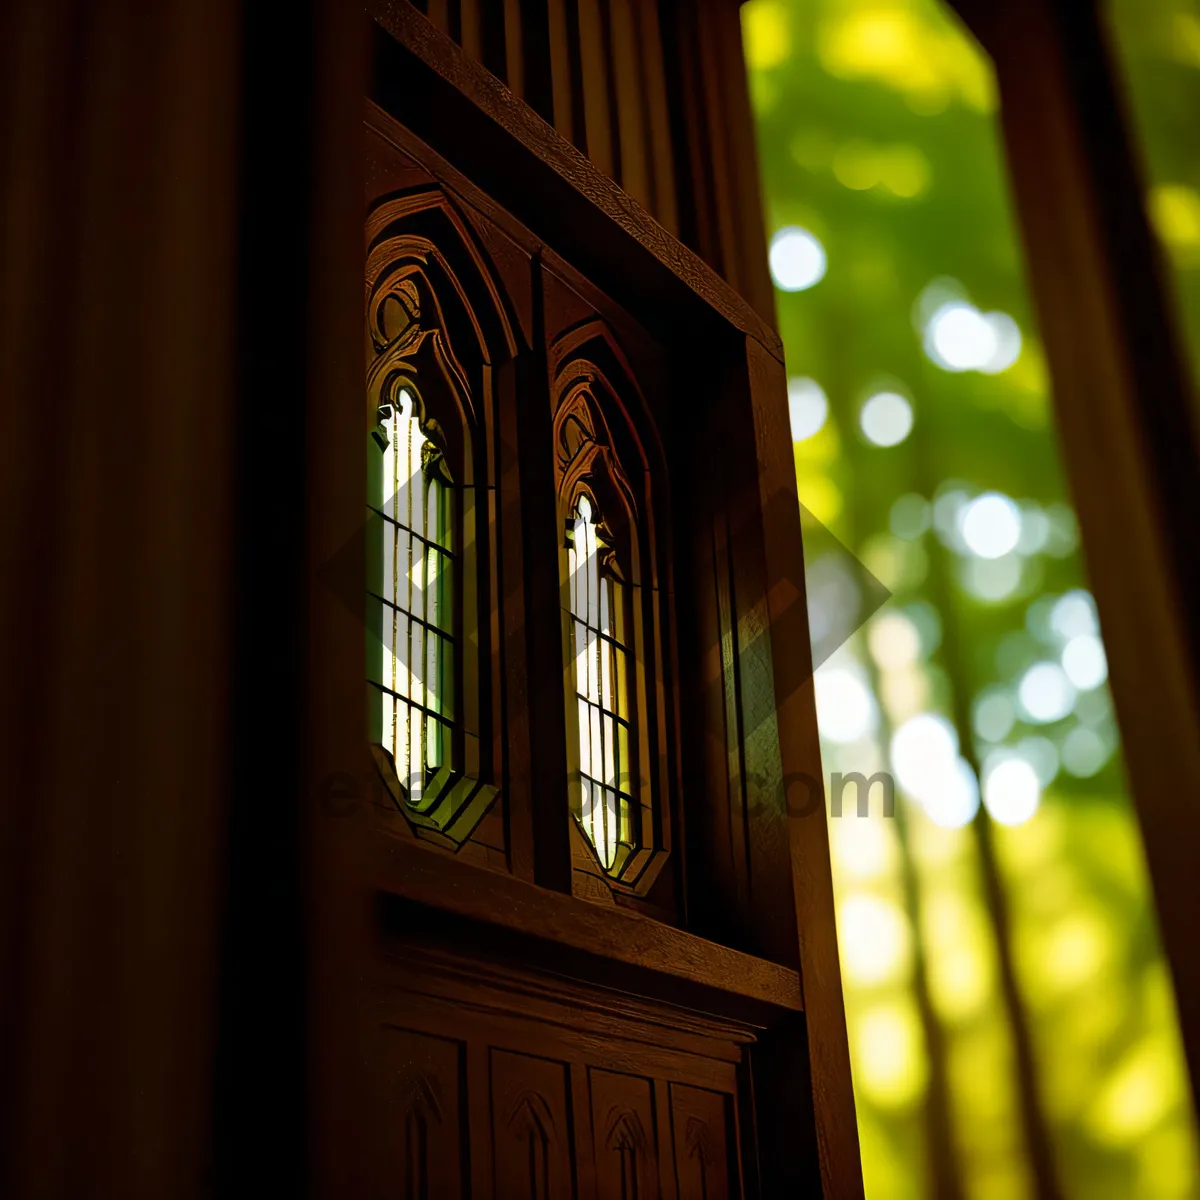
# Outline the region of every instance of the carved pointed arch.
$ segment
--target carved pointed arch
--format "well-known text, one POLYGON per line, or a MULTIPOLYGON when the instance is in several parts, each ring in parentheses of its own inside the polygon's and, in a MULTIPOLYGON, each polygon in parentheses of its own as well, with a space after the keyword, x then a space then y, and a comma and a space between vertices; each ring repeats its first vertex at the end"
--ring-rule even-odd
POLYGON ((414 1081, 408 1100, 408 1111, 413 1112, 419 1111, 434 1123, 442 1125, 443 1115, 439 1084, 435 1076, 421 1075, 414 1081))
POLYGON ((608 1130, 605 1141, 607 1149, 617 1149, 623 1147, 632 1148, 644 1154, 649 1146, 649 1140, 638 1113, 629 1108, 617 1108, 609 1113, 607 1124, 608 1130))
POLYGON ((611 393, 611 386, 597 367, 578 359, 562 384, 564 389, 556 418, 554 439, 558 490, 561 502, 569 512, 574 511, 583 495, 601 516, 599 526, 605 548, 605 566, 622 580, 637 581, 641 578, 639 547, 633 532, 637 526, 638 499, 614 447, 611 432, 599 397, 611 393))
POLYGON ((619 1176, 622 1196, 634 1200, 642 1200, 652 1194, 655 1163, 652 1143, 637 1112, 627 1108, 616 1108, 608 1114, 604 1150, 618 1158, 616 1166, 619 1176))
POLYGON ((514 355, 518 348, 510 305, 486 254, 461 213, 445 192, 438 188, 428 188, 383 199, 373 207, 366 222, 367 256, 365 280, 370 312, 370 297, 378 293, 380 284, 414 255, 443 271, 466 308, 470 310, 481 350, 495 355, 486 360, 492 362, 503 354, 514 355))
POLYGON ((404 1139, 404 1161, 407 1169, 406 1194, 414 1198, 427 1196, 434 1140, 433 1127, 443 1125, 443 1114, 436 1080, 422 1075, 414 1083, 404 1113, 403 1133, 404 1139))
POLYGON ((531 1132, 548 1145, 552 1144, 556 1137, 556 1128, 552 1113, 546 1100, 536 1090, 524 1089, 514 1097, 509 1107, 506 1123, 510 1128, 523 1132, 531 1132))
POLYGON ((634 370, 606 321, 592 317, 565 331, 555 339, 550 352, 551 374, 558 380, 574 369, 572 364, 592 362, 607 363, 607 369, 615 381, 621 383, 621 389, 613 398, 623 420, 640 443, 637 455, 643 468, 649 467, 651 456, 663 457, 662 442, 634 370))
MULTIPOLYGON (((568 732, 573 810, 583 837, 573 840, 577 894, 595 896, 598 878, 614 893, 645 897, 660 873, 670 851, 670 781, 664 763, 670 720, 664 673, 670 616, 665 597, 666 471, 660 438, 633 367, 606 321, 592 318, 562 333, 549 348, 554 405, 553 442, 556 489, 565 532, 563 605, 568 636, 568 732), (611 631, 589 629, 574 610, 579 595, 577 538, 581 511, 594 530, 594 540, 603 575, 620 586, 611 593, 618 612, 611 631), (603 658, 611 652, 615 657, 609 673, 627 693, 628 714, 606 709, 603 699, 589 708, 577 682, 584 656, 579 637, 603 658), (610 727, 618 750, 613 789, 606 778, 598 792, 615 812, 618 842, 613 848, 607 813, 602 846, 595 823, 597 784, 587 762, 595 757, 595 739, 582 726, 593 719, 602 733, 610 727)), ((608 771, 608 749, 602 755, 608 771)))
POLYGON ((385 199, 372 210, 367 220, 366 311, 369 340, 368 381, 369 412, 395 402, 400 388, 408 389, 418 401, 422 421, 434 421, 448 441, 447 454, 468 486, 477 475, 470 435, 493 420, 489 407, 490 377, 499 364, 512 360, 519 350, 510 303, 487 256, 461 213, 443 191, 433 188, 385 199))
POLYGON ((529 1175, 525 1181, 507 1180, 509 1184, 524 1183, 532 1200, 550 1200, 554 1190, 557 1134, 552 1113, 544 1098, 536 1092, 527 1090, 519 1094, 510 1107, 506 1123, 510 1132, 527 1147, 522 1157, 522 1165, 529 1175))
POLYGON ((698 1161, 703 1167, 711 1167, 716 1161, 711 1132, 706 1122, 696 1117, 690 1117, 687 1122, 685 1133, 685 1140, 687 1156, 698 1161))
MULTIPOLYGON (((365 310, 368 431, 386 459, 390 430, 420 447, 390 486, 421 526, 414 531, 376 502, 369 521, 397 531, 368 568, 379 586, 368 585, 384 633, 399 620, 405 629, 382 647, 385 669, 407 646, 405 662, 390 675, 404 684, 377 682, 387 712, 375 749, 380 774, 412 834, 454 851, 464 846, 497 799, 504 749, 494 732, 503 727, 494 673, 492 605, 500 603, 491 583, 497 574, 499 532, 487 518, 488 491, 496 486, 495 432, 499 383, 521 350, 511 303, 490 258, 468 220, 440 187, 426 187, 386 197, 373 206, 366 220, 365 310), (388 718, 396 730, 401 706, 409 740, 415 723, 436 722, 436 753, 423 733, 416 750, 406 741, 401 766, 399 734, 385 735, 388 718), (438 480, 437 521, 446 525, 434 537, 425 527, 429 480, 438 480), (430 710, 425 677, 436 680, 437 712, 430 710), (421 545, 418 575, 407 562, 421 545)), ((372 495, 384 487, 371 480, 372 495)))

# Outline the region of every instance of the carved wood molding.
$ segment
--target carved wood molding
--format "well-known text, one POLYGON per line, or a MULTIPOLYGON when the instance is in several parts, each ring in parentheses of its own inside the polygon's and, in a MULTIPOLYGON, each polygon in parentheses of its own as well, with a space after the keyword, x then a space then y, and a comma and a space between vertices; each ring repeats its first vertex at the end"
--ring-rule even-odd
POLYGON ((372 837, 372 879, 378 891, 433 910, 439 909, 464 923, 464 936, 488 945, 489 929, 541 944, 560 947, 559 974, 571 971, 602 985, 619 965, 644 982, 643 994, 653 996, 667 992, 681 1004, 694 987, 692 1009, 735 1016, 750 1026, 764 1026, 804 1007, 798 972, 729 948, 619 907, 611 909, 441 856, 414 841, 379 832, 372 837))
POLYGON ((755 1042, 765 1026, 583 981, 550 970, 489 959, 484 960, 402 938, 388 948, 385 961, 375 974, 372 990, 382 1011, 393 1009, 401 993, 444 999, 475 1013, 502 1016, 517 1013, 548 1028, 559 1027, 597 1035, 620 1034, 625 1040, 731 1063, 740 1062, 743 1047, 755 1042))

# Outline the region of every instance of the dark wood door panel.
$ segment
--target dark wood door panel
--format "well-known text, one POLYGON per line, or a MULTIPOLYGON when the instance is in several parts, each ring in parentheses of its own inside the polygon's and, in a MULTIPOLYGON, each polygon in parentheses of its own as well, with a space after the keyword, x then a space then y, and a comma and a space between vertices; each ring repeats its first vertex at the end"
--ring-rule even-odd
POLYGON ((409 957, 385 962, 378 994, 389 1106, 390 1179, 403 1200, 438 1200, 462 1196, 482 1200, 717 1200, 742 1196, 737 1151, 737 1098, 746 1045, 755 1037, 750 1027, 532 971, 445 956, 428 957, 413 949, 409 957))
POLYGON ((659 1152, 653 1097, 653 1081, 646 1078, 600 1070, 589 1072, 597 1200, 649 1200, 658 1196, 659 1152))
POLYGON ((731 1188, 731 1163, 736 1168, 736 1161, 731 1158, 733 1143, 731 1133, 732 1099, 726 1095, 683 1085, 672 1085, 670 1089, 675 1162, 679 1200, 732 1200, 742 1192, 731 1188))
POLYGON ((573 1132, 568 1097, 568 1074, 566 1064, 492 1048, 491 1057, 492 1134, 494 1158, 496 1200, 570 1200, 573 1195, 573 1132))
POLYGON ((464 1062, 463 1043, 407 1029, 388 1027, 381 1041, 388 1102, 387 1135, 391 1161, 388 1177, 399 1184, 397 1194, 405 1200, 452 1200, 463 1196, 465 1133, 461 1081, 464 1062))

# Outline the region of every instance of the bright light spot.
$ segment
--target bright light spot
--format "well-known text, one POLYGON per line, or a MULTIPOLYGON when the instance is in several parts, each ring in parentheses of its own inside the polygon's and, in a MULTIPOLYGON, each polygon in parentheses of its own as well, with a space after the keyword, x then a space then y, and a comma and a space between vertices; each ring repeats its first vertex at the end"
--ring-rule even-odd
POLYGON ((903 1108, 917 1101, 923 1093, 926 1082, 926 1060, 922 1043, 920 1022, 914 1007, 901 999, 869 1009, 854 1025, 855 1064, 855 1083, 861 1080, 865 1092, 874 1103, 885 1108, 903 1108))
POLYGON ((741 8, 744 52, 747 64, 753 70, 769 68, 777 65, 786 60, 790 52, 790 37, 787 12, 784 6, 771 0, 754 0, 741 8))
POLYGON ((1064 648, 1061 659, 1063 670, 1072 684, 1080 690, 1085 691, 1098 687, 1107 677, 1107 665, 1105 651, 1099 638, 1093 634, 1081 634, 1072 638, 1064 648))
POLYGON ((1090 594, 1080 588, 1066 593, 1055 603, 1050 615, 1050 628, 1061 638, 1066 641, 1082 635, 1097 635, 1098 629, 1094 603, 1090 594))
POLYGON ((1074 688, 1062 668, 1051 662, 1039 662, 1030 667, 1021 679, 1018 689, 1018 697, 1022 710, 1029 720, 1039 723, 1049 723, 1063 718, 1071 711, 1076 697, 1074 688))
POLYGON ((934 361, 948 370, 959 371, 978 369, 988 362, 998 349, 996 336, 992 327, 974 307, 964 303, 949 303, 933 315, 927 333, 927 350, 934 361))
POLYGON ((985 741, 996 742, 1002 741, 1012 729, 1015 719, 1014 707, 1008 693, 999 687, 982 692, 975 702, 973 714, 973 723, 976 734, 985 741))
POLYGON ((1073 776, 1080 778, 1090 778, 1101 770, 1109 758, 1109 749, 1103 738, 1093 730, 1085 727, 1077 727, 1071 731, 1063 741, 1061 749, 1061 758, 1064 769, 1073 776))
POLYGON ((932 1004, 944 1020, 956 1023, 967 1020, 979 1013, 990 998, 994 982, 989 960, 985 955, 983 946, 977 944, 964 947, 929 964, 928 973, 932 1004))
POLYGON ((876 714, 874 701, 867 687, 857 675, 845 667, 832 667, 817 671, 815 677, 815 696, 820 733, 830 741, 841 744, 853 743, 869 732, 874 726, 876 714))
POLYGON ((983 559, 997 559, 1016 548, 1021 534, 1021 514, 1016 504, 1007 496, 997 492, 986 492, 969 502, 960 513, 960 531, 969 550, 983 559))
POLYGON ((1022 344, 1020 329, 1015 320, 1007 314, 1000 312, 984 314, 983 319, 989 324, 995 339, 995 349, 987 361, 978 368, 981 372, 988 374, 997 374, 1006 370, 1014 364, 1020 355, 1022 344))
POLYGON ((887 873, 895 865, 898 849, 888 820, 854 820, 834 821, 830 823, 831 847, 838 871, 844 877, 864 881, 875 879, 887 873))
POLYGON ((912 320, 917 333, 923 335, 934 315, 947 305, 959 302, 967 304, 967 293, 963 284, 952 277, 941 277, 931 281, 918 296, 912 311, 912 320))
POLYGON ((1178 10, 1172 16, 1171 42, 1172 56, 1178 61, 1192 67, 1200 67, 1200 15, 1195 16, 1178 10))
POLYGON ((1175 1104, 1182 1090, 1178 1058, 1163 1036, 1149 1037, 1131 1050, 1103 1087, 1088 1114, 1089 1130, 1101 1141, 1117 1145, 1130 1145, 1149 1132, 1175 1104))
POLYGON ((872 895, 858 894, 850 897, 839 908, 837 921, 838 935, 843 968, 853 982, 862 986, 874 986, 901 978, 911 962, 912 938, 908 921, 896 905, 872 895))
POLYGON ((1004 601, 1015 592, 1020 584, 1022 575, 1022 560, 1017 554, 1009 554, 997 559, 971 558, 962 564, 964 586, 978 599, 990 602, 1004 601))
POLYGON ((993 374, 1006 370, 1018 359, 1021 347, 1021 333, 1015 321, 1005 313, 983 313, 964 300, 955 298, 944 303, 931 315, 925 328, 924 343, 927 355, 938 365, 949 371, 958 372, 972 370, 993 374))
MULTIPOLYGON (((1061 859, 1063 845, 1066 838, 1066 827, 1061 809, 1043 807, 1034 819, 1017 828, 1006 830, 996 846, 1003 859, 1005 872, 1011 872, 1013 877, 1012 887, 1018 888, 1021 880, 1044 878, 1043 871, 1052 875, 1061 859)), ((1018 935, 1024 940, 1028 940, 1028 932, 1018 935)))
POLYGON ((893 147, 890 155, 885 158, 882 181, 895 195, 905 198, 913 198, 924 192, 929 185, 930 165, 925 155, 915 146, 903 144, 893 147))
POLYGON ((1193 188, 1180 184, 1160 184, 1151 190, 1149 207, 1152 220, 1161 239, 1190 266, 1200 255, 1200 194, 1193 188))
POLYGON ((970 839, 964 838, 960 830, 942 828, 929 821, 916 821, 909 827, 908 848, 914 862, 924 869, 939 871, 944 869, 959 870, 965 861, 964 855, 969 855, 970 839))
POLYGON ((946 1020, 957 1022, 975 1015, 990 998, 994 980, 993 962, 986 919, 978 904, 967 901, 955 887, 940 887, 922 906, 922 937, 926 948, 927 972, 932 1001, 939 1014, 946 1020))
POLYGON ((922 802, 927 815, 935 825, 948 829, 962 828, 970 822, 978 811, 980 801, 978 783, 973 771, 965 759, 960 757, 956 759, 952 769, 944 775, 940 787, 930 792, 922 802))
POLYGON ((953 727, 943 716, 926 712, 909 718, 898 727, 891 740, 891 763, 900 786, 914 799, 919 801, 934 824, 947 828, 957 828, 970 822, 978 808, 979 799, 977 782, 968 764, 958 756, 958 741, 953 727))
POLYGON ((893 533, 898 537, 905 540, 913 540, 919 537, 930 527, 930 507, 923 497, 914 493, 909 493, 900 497, 894 502, 890 511, 890 526, 893 533))
POLYGON ((869 398, 864 404, 860 412, 860 425, 867 440, 876 445, 884 447, 894 446, 905 440, 913 427, 913 416, 911 404, 906 398, 895 392, 881 392, 869 398))
POLYGON ((918 800, 941 780, 943 772, 952 766, 958 756, 958 741, 953 727, 943 716, 927 712, 912 717, 899 726, 892 736, 890 750, 891 761, 901 787, 918 800))
POLYGON ((868 644, 872 655, 883 670, 896 670, 914 663, 920 655, 920 640, 915 626, 907 617, 899 613, 888 613, 873 622, 868 633, 868 644))
MULTIPOLYGON (((798 480, 798 489, 800 502, 821 524, 827 527, 833 523, 841 512, 843 501, 841 491, 829 476, 807 471, 798 480)), ((801 445, 813 445, 812 440, 801 445)))
POLYGON ((929 690, 929 681, 925 672, 914 667, 884 673, 880 681, 879 693, 890 717, 894 722, 900 722, 922 711, 928 706, 929 690))
POLYGON ((919 149, 911 144, 875 145, 860 139, 852 139, 838 148, 832 159, 832 170, 839 182, 853 190, 865 191, 874 188, 882 188, 901 198, 914 198, 926 190, 929 184, 930 162, 919 149))
POLYGON ((983 802, 991 817, 1000 824, 1014 826, 1027 821, 1036 811, 1040 802, 1041 788, 1033 768, 1025 759, 1013 757, 1000 762, 988 771, 985 777, 983 792, 983 802))
POLYGON ((818 383, 810 378, 796 377, 788 380, 788 398, 791 433, 793 442, 803 441, 813 436, 824 426, 828 413, 828 401, 825 393, 818 383))
POLYGON ((816 237, 807 230, 794 226, 780 228, 771 240, 769 252, 769 265, 774 282, 779 289, 789 292, 804 290, 818 283, 826 273, 826 255, 823 247, 816 237))
POLYGON ((1052 985, 1059 994, 1067 993, 1093 980, 1111 956, 1113 937, 1107 922, 1095 911, 1084 909, 1061 919, 1045 938, 1042 967, 1052 985))
POLYGON ((838 181, 852 190, 865 191, 881 182, 879 157, 869 144, 857 139, 842 144, 835 154, 832 165, 833 172, 838 181))
POLYGON ((995 90, 989 65, 966 40, 937 33, 917 11, 875 4, 864 7, 844 6, 844 16, 831 9, 819 27, 817 45, 822 67, 837 78, 871 78, 902 94, 910 110, 927 115, 942 112, 954 98, 979 111, 992 111, 995 106, 995 90))

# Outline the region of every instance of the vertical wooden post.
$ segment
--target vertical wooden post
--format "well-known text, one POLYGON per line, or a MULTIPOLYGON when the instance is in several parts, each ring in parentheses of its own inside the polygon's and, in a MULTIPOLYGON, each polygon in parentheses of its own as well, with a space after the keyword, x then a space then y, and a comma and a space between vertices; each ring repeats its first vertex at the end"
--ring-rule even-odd
POLYGON ((1195 954, 1194 914, 1200 901, 1200 571, 1195 532, 1200 526, 1200 465, 1192 390, 1156 245, 1145 215, 1143 194, 1096 5, 1058 0, 1019 0, 1001 10, 959 0, 960 11, 996 63, 1004 134, 1039 324, 1047 350, 1064 462, 1080 524, 1085 558, 1101 621, 1128 771, 1156 899, 1161 937, 1172 971, 1194 1093, 1200 1080, 1200 957, 1195 954))
POLYGON ((858 1200, 864 1193, 839 960, 829 844, 823 790, 815 807, 802 778, 822 778, 808 629, 800 513, 786 402, 784 366, 754 339, 746 339, 766 557, 766 602, 770 631, 780 755, 788 814, 793 884, 822 1183, 826 1200, 858 1200))

